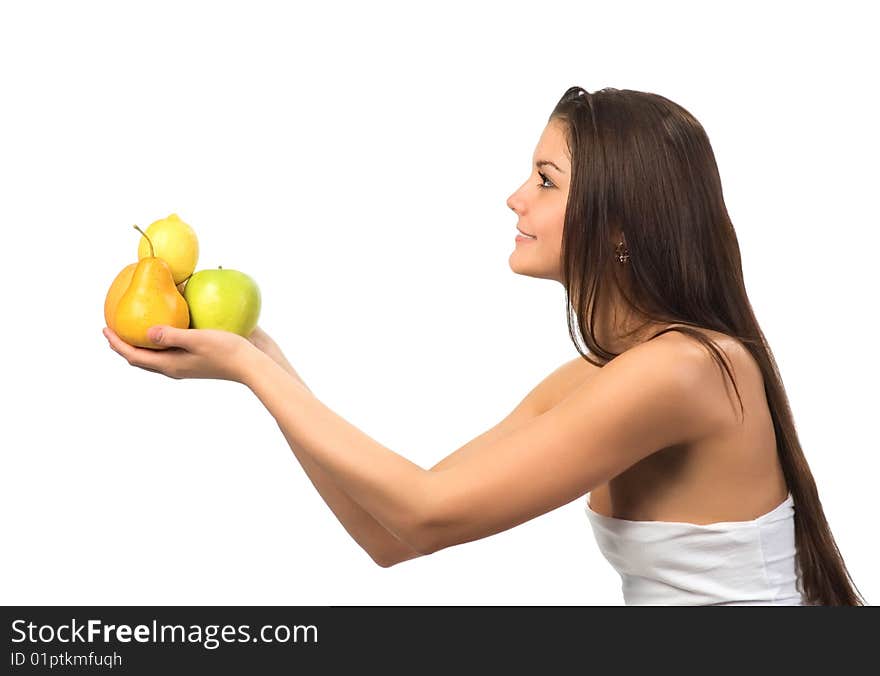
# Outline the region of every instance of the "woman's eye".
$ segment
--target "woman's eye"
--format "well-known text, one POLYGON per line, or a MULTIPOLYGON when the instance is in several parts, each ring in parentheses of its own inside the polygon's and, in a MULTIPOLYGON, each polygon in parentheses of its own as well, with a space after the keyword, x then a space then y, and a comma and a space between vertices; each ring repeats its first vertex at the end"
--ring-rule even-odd
POLYGON ((548 186, 549 185, 543 185, 543 182, 548 182, 549 180, 546 175, 540 172, 538 172, 542 180, 542 184, 537 184, 537 187, 544 189, 552 187, 554 187, 552 183, 548 186))

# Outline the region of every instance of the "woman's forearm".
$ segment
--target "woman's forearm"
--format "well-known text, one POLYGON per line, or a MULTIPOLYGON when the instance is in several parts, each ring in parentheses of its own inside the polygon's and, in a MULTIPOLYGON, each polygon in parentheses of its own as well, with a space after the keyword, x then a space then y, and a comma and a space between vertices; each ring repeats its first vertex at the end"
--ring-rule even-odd
MULTIPOLYGON (((348 533, 371 557, 380 566, 387 567, 400 562, 421 556, 422 555, 405 544, 384 527, 336 484, 330 475, 309 457, 284 431, 283 426, 279 426, 295 456, 317 491, 348 533)), ((278 363, 300 383, 311 391, 290 363, 279 353, 278 363)))
POLYGON ((328 474, 335 484, 397 538, 416 551, 423 552, 434 545, 430 538, 435 518, 437 475, 423 468, 381 444, 334 412, 269 356, 255 348, 241 353, 238 379, 256 395, 275 419, 287 440, 297 446, 328 474))

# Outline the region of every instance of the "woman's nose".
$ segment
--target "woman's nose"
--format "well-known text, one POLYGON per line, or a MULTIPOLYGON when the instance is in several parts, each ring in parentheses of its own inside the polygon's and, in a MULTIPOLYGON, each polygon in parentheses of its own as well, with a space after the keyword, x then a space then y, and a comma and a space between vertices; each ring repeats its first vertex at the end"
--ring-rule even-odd
POLYGON ((507 200, 507 206, 516 213, 519 214, 520 212, 520 205, 519 200, 517 197, 517 193, 513 193, 507 200))

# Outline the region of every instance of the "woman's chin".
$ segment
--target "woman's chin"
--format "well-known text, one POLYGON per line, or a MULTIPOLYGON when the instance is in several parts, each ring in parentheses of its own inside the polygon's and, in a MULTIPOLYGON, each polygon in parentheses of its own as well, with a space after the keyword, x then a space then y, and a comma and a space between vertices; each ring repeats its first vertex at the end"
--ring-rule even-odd
POLYGON ((519 275, 526 276, 538 279, 545 279, 562 283, 560 271, 556 270, 549 270, 541 269, 531 265, 524 264, 521 260, 517 260, 516 251, 508 258, 508 264, 512 272, 519 275))

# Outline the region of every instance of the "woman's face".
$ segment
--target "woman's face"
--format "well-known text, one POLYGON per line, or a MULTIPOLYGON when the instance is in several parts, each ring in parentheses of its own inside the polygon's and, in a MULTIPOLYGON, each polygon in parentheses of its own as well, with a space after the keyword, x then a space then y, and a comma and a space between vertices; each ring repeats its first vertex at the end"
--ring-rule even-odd
POLYGON ((561 248, 564 217, 569 191, 571 164, 567 149, 563 123, 553 119, 543 131, 534 154, 529 178, 507 199, 507 204, 518 216, 517 228, 523 233, 533 235, 535 239, 516 239, 514 250, 509 258, 509 264, 514 273, 561 282, 561 248))

